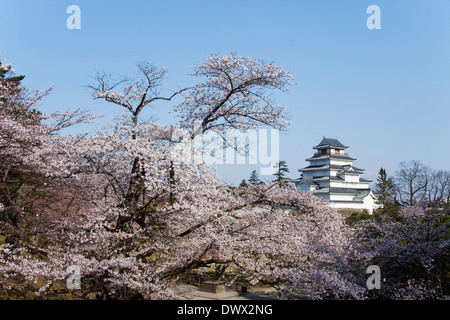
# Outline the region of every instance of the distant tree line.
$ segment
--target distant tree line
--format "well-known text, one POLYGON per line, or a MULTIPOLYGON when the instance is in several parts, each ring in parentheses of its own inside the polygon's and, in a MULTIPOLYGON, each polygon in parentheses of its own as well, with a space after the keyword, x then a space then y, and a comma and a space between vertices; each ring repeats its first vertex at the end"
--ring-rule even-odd
MULTIPOLYGON (((410 161, 403 161, 399 163, 398 168, 393 175, 389 175, 385 168, 381 167, 379 171, 374 191, 377 194, 379 201, 383 206, 382 212, 393 211, 397 211, 401 207, 420 205, 430 209, 443 208, 450 208, 450 171, 444 170, 438 170, 431 168, 416 159, 410 161)), ((286 186, 289 179, 285 175, 290 172, 286 161, 283 160, 276 163, 273 167, 275 171, 273 175, 275 178, 272 182, 277 183, 281 186, 286 186)), ((245 187, 249 184, 255 186, 264 183, 258 175, 257 170, 253 170, 247 180, 243 179, 238 187, 245 187)))
POLYGON ((424 206, 430 209, 443 208, 448 208, 450 201, 450 171, 440 170, 433 169, 416 160, 404 161, 400 163, 398 169, 393 176, 389 176, 383 167, 379 171, 375 190, 378 194, 379 200, 383 205, 385 211, 391 209, 396 206, 410 206, 419 205, 424 206))
MULTIPOLYGON (((82 300, 179 299, 177 284, 191 283, 191 275, 203 276, 207 270, 216 270, 214 279, 227 283, 272 286, 282 299, 295 299, 306 296, 310 299, 433 299, 449 295, 449 210, 427 210, 422 206, 408 206, 408 198, 417 203, 440 196, 431 187, 431 178, 413 180, 412 186, 400 184, 401 170, 391 179, 385 171, 379 183, 384 186, 385 203, 399 206, 398 216, 387 215, 361 221, 350 226, 339 212, 317 197, 288 187, 287 165, 281 161, 275 165, 274 181, 262 182, 255 170, 249 177, 251 187, 234 190, 218 178, 206 163, 197 164, 183 158, 196 134, 229 128, 256 129, 262 124, 282 129, 283 110, 270 103, 266 89, 286 89, 290 81, 290 73, 277 66, 247 57, 229 56, 209 56, 192 69, 192 75, 207 78, 195 86, 177 91, 171 96, 161 96, 166 71, 148 62, 139 63, 135 80, 111 77, 109 73, 99 73, 90 87, 94 98, 123 107, 122 116, 101 129, 93 128, 88 133, 64 134, 60 130, 97 118, 80 110, 43 114, 33 108, 49 91, 35 92, 23 87, 10 64, 0 63, 0 201, 4 207, 0 209, 0 299, 65 299, 82 300), (169 100, 181 93, 186 94, 180 104, 173 107, 180 119, 170 127, 143 120, 141 112, 157 100, 169 100), (367 287, 366 267, 377 264, 382 272, 383 286, 375 292, 367 287), (79 288, 73 291, 74 267, 78 277, 79 288), (189 135, 183 135, 182 129, 189 130, 189 135)), ((444 204, 448 193, 446 188, 439 205, 444 204)), ((404 167, 407 173, 415 167, 407 163, 404 167)), ((418 175, 429 172, 420 167, 418 175)))
MULTIPOLYGON (((277 184, 281 187, 286 187, 288 184, 289 178, 286 177, 286 174, 290 172, 289 168, 286 161, 282 160, 275 163, 274 167, 275 171, 273 175, 276 178, 272 182, 277 184)), ((249 183, 254 186, 264 184, 264 181, 261 180, 257 173, 257 170, 253 170, 250 175, 248 181, 243 179, 239 185, 239 187, 247 187, 249 183)))

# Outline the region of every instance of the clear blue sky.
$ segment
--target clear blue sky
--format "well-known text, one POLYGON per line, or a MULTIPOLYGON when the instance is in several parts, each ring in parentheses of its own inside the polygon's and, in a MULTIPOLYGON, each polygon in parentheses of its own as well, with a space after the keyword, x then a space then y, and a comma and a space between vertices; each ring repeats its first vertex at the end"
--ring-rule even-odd
MULTIPOLYGON (((151 1, 75 0, 0 0, 0 51, 3 59, 14 64, 18 73, 26 75, 25 85, 35 88, 55 87, 53 93, 43 101, 42 108, 46 112, 81 107, 105 115, 106 120, 121 111, 115 107, 94 102, 83 86, 92 82, 90 77, 98 70, 131 75, 135 71, 134 62, 147 59, 169 70, 168 88, 190 85, 193 80, 187 75, 189 67, 211 54, 227 54, 231 52, 272 61, 292 71, 297 83, 288 94, 274 94, 277 102, 286 106, 292 122, 290 129, 281 135, 280 158, 287 161, 293 178, 298 176, 297 170, 307 165, 305 159, 313 154, 312 148, 324 137, 338 137, 342 143, 350 146, 349 154, 358 159, 354 166, 366 169, 366 178, 375 179, 381 165, 393 175, 399 161, 417 159, 433 168, 450 170, 450 125, 450 0, 419 1, 411 0, 274 1, 254 0, 151 1), (381 30, 370 30, 366 27, 367 7, 374 4, 381 8, 381 30), (81 8, 81 30, 68 30, 66 8, 73 3, 81 8)), ((219 173, 232 183, 238 183, 258 166, 219 166, 219 173)), ((164 103, 151 112, 165 123, 175 121, 166 113, 172 106, 164 103)))

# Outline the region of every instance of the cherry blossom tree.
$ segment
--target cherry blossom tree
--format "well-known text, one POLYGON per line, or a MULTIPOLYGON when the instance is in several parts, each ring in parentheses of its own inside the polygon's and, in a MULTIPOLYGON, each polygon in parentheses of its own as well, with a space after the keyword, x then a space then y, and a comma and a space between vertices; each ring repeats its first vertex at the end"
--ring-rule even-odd
POLYGON ((181 127, 190 129, 193 136, 213 129, 220 132, 227 128, 239 129, 244 131, 256 128, 261 125, 266 125, 279 129, 283 129, 289 124, 285 120, 284 107, 275 104, 266 92, 275 89, 288 92, 289 86, 293 84, 291 73, 272 63, 267 63, 263 61, 232 54, 228 55, 210 56, 203 62, 198 64, 191 69, 191 76, 203 77, 207 80, 198 84, 184 93, 185 100, 175 108, 181 119, 181 127))
MULTIPOLYGON (((124 78, 118 80, 107 74, 101 74, 96 77, 96 84, 89 86, 92 90, 94 99, 101 99, 124 108, 131 118, 128 126, 129 136, 125 137, 144 150, 145 142, 141 138, 152 144, 152 138, 160 139, 152 135, 147 137, 143 135, 139 135, 139 131, 144 128, 139 127, 139 117, 144 108, 159 100, 164 100, 169 101, 184 90, 180 90, 173 93, 169 96, 163 96, 160 94, 163 86, 163 80, 168 76, 164 68, 160 69, 148 62, 142 62, 137 64, 138 70, 138 78, 131 80, 124 78)), ((143 212, 139 209, 139 203, 141 196, 146 191, 145 182, 145 171, 144 164, 145 160, 137 154, 134 157, 131 153, 133 165, 130 174, 130 178, 125 191, 122 186, 116 190, 124 191, 123 206, 126 207, 131 219, 138 220, 142 219, 143 212)), ((164 134, 167 139, 167 133, 164 134)), ((90 159, 91 164, 94 161, 90 159)))
POLYGON ((15 76, 11 64, 0 63, 0 138, 1 136, 0 145, 1 158, 0 171, 1 175, 0 194, 0 201, 6 206, 11 206, 15 203, 17 192, 22 182, 17 171, 20 165, 22 175, 30 171, 26 169, 32 167, 33 157, 33 149, 38 145, 42 144, 42 138, 44 134, 43 128, 40 124, 40 114, 31 108, 34 105, 48 92, 36 93, 35 95, 27 94, 27 91, 20 86, 20 81, 24 78, 15 76))
POLYGON ((449 247, 450 243, 448 233, 449 224, 448 217, 448 212, 438 211, 428 211, 417 205, 403 208, 400 213, 400 220, 384 216, 380 222, 375 220, 367 221, 361 225, 358 233, 353 242, 350 260, 368 265, 374 264, 379 266, 383 280, 381 289, 371 296, 394 299, 431 299, 440 298, 448 289, 448 277, 449 247))
POLYGON ((312 196, 291 189, 260 185, 230 190, 225 182, 218 178, 208 165, 187 155, 196 154, 193 140, 199 133, 230 128, 248 130, 263 124, 282 129, 288 124, 283 121, 283 108, 275 105, 266 94, 267 89, 286 90, 291 81, 290 73, 275 65, 246 57, 230 56, 210 56, 193 69, 193 75, 206 77, 206 81, 191 88, 178 90, 162 96, 166 71, 148 63, 138 64, 138 79, 115 79, 102 73, 91 87, 94 99, 101 99, 123 108, 125 114, 102 129, 85 135, 58 135, 54 131, 78 119, 86 120, 86 115, 74 117, 70 114, 48 116, 49 124, 41 124, 46 143, 39 143, 33 153, 42 154, 42 173, 58 186, 57 181, 66 182, 69 187, 59 194, 64 199, 75 199, 71 210, 57 209, 59 215, 53 215, 50 223, 38 223, 29 229, 42 237, 39 242, 24 239, 0 245, 0 274, 5 291, 9 280, 22 275, 31 283, 43 283, 36 292, 45 296, 57 281, 63 281, 70 277, 73 265, 79 269, 82 282, 82 299, 95 292, 98 298, 175 298, 170 288, 192 270, 206 266, 218 265, 233 272, 236 278, 244 275, 253 285, 259 282, 277 287, 284 298, 304 289, 311 297, 360 298, 363 290, 336 268, 349 245, 350 231, 341 216, 324 202, 312 196), (170 101, 181 93, 186 100, 174 108, 181 118, 178 125, 165 126, 142 120, 142 111, 156 101, 170 101))
POLYGON ((396 173, 396 188, 397 194, 401 203, 406 205, 413 206, 420 203, 425 200, 429 188, 430 172, 431 172, 430 168, 421 163, 420 161, 413 160, 411 161, 404 161, 399 164, 399 169, 396 173))
POLYGON ((50 114, 43 114, 37 110, 42 99, 51 92, 51 88, 44 91, 32 91, 22 86, 20 82, 25 76, 16 76, 10 64, 0 63, 1 70, 0 85, 0 185, 0 202, 8 209, 26 208, 30 209, 34 206, 40 206, 34 202, 43 196, 48 196, 50 188, 45 187, 46 191, 41 190, 51 181, 46 178, 64 175, 63 166, 65 152, 59 142, 62 138, 58 136, 60 130, 78 123, 89 121, 95 118, 84 111, 79 110, 64 112, 57 112, 50 114))

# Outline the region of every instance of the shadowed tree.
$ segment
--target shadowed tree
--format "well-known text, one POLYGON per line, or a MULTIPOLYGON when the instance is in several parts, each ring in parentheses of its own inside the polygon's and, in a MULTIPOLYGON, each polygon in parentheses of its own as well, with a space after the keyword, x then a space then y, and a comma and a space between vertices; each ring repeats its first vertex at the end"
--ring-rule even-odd
POLYGON ((419 161, 415 160, 410 161, 404 161, 399 164, 399 168, 396 172, 395 178, 396 192, 399 197, 401 204, 412 206, 422 202, 426 197, 429 184, 431 170, 419 161))
POLYGON ((248 180, 250 184, 255 185, 257 185, 262 182, 261 181, 258 175, 256 170, 253 170, 250 175, 249 180, 248 180))
POLYGON ((279 186, 285 186, 286 184, 285 179, 286 181, 286 174, 289 173, 289 169, 286 161, 283 160, 276 163, 273 168, 277 169, 274 175, 276 178, 276 179, 272 181, 278 183, 279 186))
MULTIPOLYGON (((175 298, 171 287, 190 272, 202 267, 220 266, 220 274, 231 266, 234 281, 243 277, 253 284, 261 283, 273 286, 286 296, 301 288, 313 297, 325 297, 332 290, 333 297, 360 297, 361 289, 351 285, 335 270, 348 243, 350 232, 340 214, 316 197, 286 188, 279 188, 279 183, 232 189, 215 175, 207 163, 191 161, 186 155, 192 150, 192 140, 198 132, 235 127, 244 130, 263 124, 281 127, 282 110, 265 98, 265 89, 284 89, 289 73, 276 66, 246 57, 228 56, 212 56, 194 68, 194 75, 205 75, 206 81, 190 92, 179 90, 167 95, 160 95, 165 71, 147 63, 139 64, 138 80, 115 80, 101 74, 92 88, 94 97, 123 107, 125 114, 105 127, 83 136, 52 136, 55 143, 46 147, 49 157, 48 174, 85 183, 86 202, 72 215, 61 215, 39 233, 46 240, 39 248, 25 237, 18 238, 18 243, 0 244, 0 286, 8 289, 8 276, 12 274, 24 276, 32 283, 45 281, 37 292, 42 295, 49 291, 55 282, 67 280, 71 266, 79 266, 82 280, 91 283, 83 294, 94 292, 104 299, 144 298, 148 299, 175 298), (186 95, 178 125, 163 126, 156 123, 142 121, 142 110, 157 100, 170 100, 183 91, 186 95), (45 259, 22 253, 38 251, 45 259), (199 120, 201 125, 197 127, 194 120, 199 120)), ((39 226, 29 225, 30 232, 39 226)))
POLYGON ((239 185, 239 187, 247 187, 248 185, 247 181, 244 179, 243 179, 239 185))
POLYGON ((380 168, 377 179, 376 187, 375 191, 377 192, 379 200, 383 206, 382 211, 384 215, 394 203, 395 190, 395 186, 393 178, 389 177, 385 169, 384 168, 380 168))

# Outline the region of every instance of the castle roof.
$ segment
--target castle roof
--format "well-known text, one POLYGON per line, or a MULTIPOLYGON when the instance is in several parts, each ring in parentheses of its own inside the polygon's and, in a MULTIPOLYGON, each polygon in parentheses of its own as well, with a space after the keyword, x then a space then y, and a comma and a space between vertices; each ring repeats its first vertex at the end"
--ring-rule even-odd
POLYGON ((317 149, 327 149, 331 148, 338 149, 346 149, 349 147, 344 145, 336 139, 328 138, 324 137, 323 140, 316 146, 312 148, 317 149))
POLYGON ((370 189, 351 188, 325 187, 314 191, 315 194, 341 194, 357 196, 363 196, 363 197, 368 195, 370 191, 370 189))
MULTIPOLYGON (((324 176, 320 176, 314 177, 308 176, 304 176, 294 181, 300 182, 304 182, 309 184, 313 184, 320 185, 320 183, 325 182, 331 181, 332 182, 341 182, 345 181, 344 179, 338 176, 330 176, 326 175, 324 176)), ((371 180, 370 180, 360 177, 359 180, 360 183, 369 183, 373 181, 371 180)))
POLYGON ((342 171, 340 172, 337 173, 339 174, 343 174, 341 173, 348 174, 363 174, 365 170, 363 169, 362 169, 349 165, 342 167, 342 171))
POLYGON ((299 170, 302 174, 299 179, 293 181, 298 189, 305 192, 312 192, 314 195, 329 201, 331 206, 336 208, 353 209, 367 209, 370 213, 380 206, 375 202, 377 197, 369 187, 370 180, 360 177, 364 174, 365 170, 354 166, 352 163, 357 159, 349 157, 347 153, 342 150, 349 148, 336 139, 328 138, 324 137, 323 139, 314 149, 318 150, 314 155, 306 160, 309 161, 309 166, 299 170))
POLYGON ((324 154, 314 154, 313 156, 305 160, 308 161, 312 161, 331 160, 340 160, 353 161, 357 160, 357 159, 350 157, 346 155, 342 155, 324 154))
POLYGON ((360 169, 356 167, 349 165, 340 166, 342 165, 323 164, 319 164, 321 165, 311 165, 299 170, 300 172, 313 171, 320 171, 327 170, 325 171, 332 170, 339 171, 339 173, 356 174, 362 174, 364 173, 364 169, 360 169))

